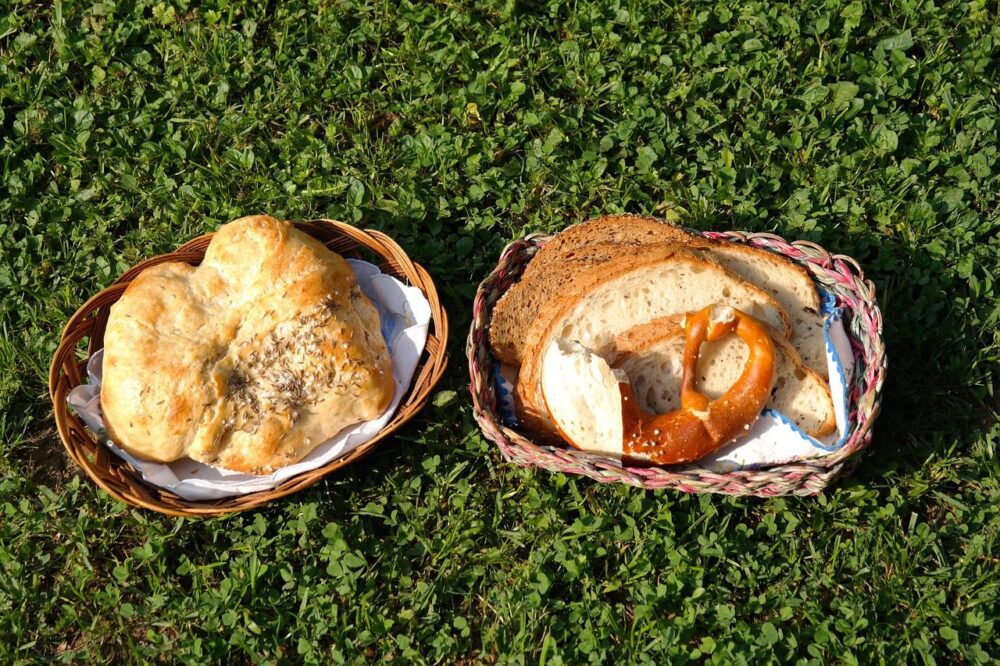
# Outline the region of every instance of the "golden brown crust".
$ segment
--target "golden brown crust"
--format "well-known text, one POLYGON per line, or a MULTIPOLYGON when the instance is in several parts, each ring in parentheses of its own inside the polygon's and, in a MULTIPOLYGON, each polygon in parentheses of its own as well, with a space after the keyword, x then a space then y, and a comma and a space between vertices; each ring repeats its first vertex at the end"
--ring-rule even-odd
POLYGON ((101 401, 108 433, 119 446, 142 459, 169 462, 184 456, 242 472, 261 473, 299 461, 316 446, 348 425, 378 417, 387 406, 394 390, 391 361, 380 333, 377 310, 359 290, 350 267, 341 257, 290 224, 265 216, 250 216, 222 226, 214 237, 199 268, 177 263, 162 264, 146 270, 135 279, 112 309, 106 330, 101 401))
POLYGON ((679 337, 683 334, 683 324, 687 313, 661 317, 654 320, 636 325, 615 337, 615 356, 609 359, 610 364, 614 365, 623 360, 630 354, 638 353, 652 345, 664 340, 679 337))
POLYGON ((739 437, 756 421, 768 400, 775 373, 774 345, 765 325, 748 315, 726 306, 711 305, 687 316, 683 327, 685 339, 681 385, 681 408, 659 415, 642 411, 628 381, 619 384, 623 399, 624 454, 638 458, 646 457, 655 464, 673 464, 696 461, 739 437), (722 396, 713 400, 696 389, 697 368, 701 345, 705 342, 719 339, 733 332, 751 349, 747 361, 739 377, 722 396), (715 319, 717 309, 722 316, 715 319))

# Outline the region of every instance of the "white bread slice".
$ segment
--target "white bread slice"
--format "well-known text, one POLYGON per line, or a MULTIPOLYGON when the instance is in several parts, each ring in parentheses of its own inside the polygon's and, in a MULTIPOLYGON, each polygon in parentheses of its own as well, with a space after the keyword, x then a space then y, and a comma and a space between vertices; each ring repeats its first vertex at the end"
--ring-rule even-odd
POLYGON ((490 331, 490 342, 493 353, 501 362, 511 365, 519 365, 522 361, 527 331, 541 306, 563 291, 565 283, 574 279, 582 269, 626 256, 639 245, 676 242, 688 243, 695 238, 680 228, 651 218, 629 215, 616 215, 596 218, 570 227, 559 233, 540 248, 525 269, 519 281, 508 290, 495 305, 491 318, 490 331))
POLYGON ((544 403, 547 411, 560 434, 568 443, 580 449, 617 456, 623 453, 624 434, 621 397, 615 372, 604 359, 591 352, 577 342, 562 339, 553 341, 545 350, 542 362, 541 383, 544 403))
POLYGON ((706 253, 718 263, 745 280, 771 293, 789 316, 792 331, 789 335, 806 365, 827 380, 828 371, 819 296, 812 278, 803 267, 774 252, 729 241, 711 240, 691 234, 669 223, 654 218, 630 215, 601 216, 573 226, 560 233, 542 247, 526 268, 520 282, 509 290, 494 309, 490 332, 494 353, 504 364, 520 364, 527 346, 526 333, 539 306, 560 291, 560 282, 578 270, 579 266, 566 264, 582 259, 584 249, 595 244, 608 243, 629 246, 669 242, 683 244, 692 250, 706 253))
MULTIPOLYGON (((618 337, 615 345, 618 356, 612 362, 613 367, 623 370, 631 381, 639 406, 650 413, 658 414, 680 409, 680 390, 685 340, 683 330, 673 318, 652 321, 634 328, 618 337)), ((787 417, 806 433, 814 437, 822 437, 833 432, 836 427, 833 403, 828 385, 819 376, 804 365, 792 346, 785 340, 775 339, 776 361, 774 386, 767 405, 787 417)), ((697 370, 696 387, 712 399, 718 398, 736 382, 743 370, 749 354, 748 346, 736 336, 728 336, 722 340, 704 343, 701 348, 697 370)))
POLYGON ((711 241, 709 247, 709 252, 721 265, 772 294, 789 316, 792 329, 791 339, 806 365, 824 379, 828 380, 828 366, 825 346, 823 317, 821 313, 819 296, 813 281, 805 269, 780 255, 762 249, 727 241, 711 241))
POLYGON ((729 305, 755 317, 771 327, 776 338, 788 335, 787 317, 778 303, 767 293, 699 255, 672 245, 647 245, 641 247, 626 260, 607 263, 581 275, 574 281, 574 289, 551 300, 540 309, 526 335, 528 347, 519 375, 515 399, 519 417, 530 428, 543 434, 550 434, 554 431, 545 411, 538 380, 542 352, 552 340, 560 338, 575 340, 606 359, 613 353, 616 336, 635 326, 661 317, 695 311, 715 303, 729 305))

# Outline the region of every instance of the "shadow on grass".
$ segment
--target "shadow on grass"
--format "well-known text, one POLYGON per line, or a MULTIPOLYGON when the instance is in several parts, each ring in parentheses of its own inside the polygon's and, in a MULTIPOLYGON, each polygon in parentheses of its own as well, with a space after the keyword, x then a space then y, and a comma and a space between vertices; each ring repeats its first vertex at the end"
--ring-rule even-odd
POLYGON ((19 464, 23 475, 33 483, 48 485, 57 493, 65 483, 75 476, 83 476, 83 471, 70 460, 58 435, 52 415, 48 413, 11 451, 11 457, 19 464))
MULTIPOLYGON (((883 314, 888 371, 882 394, 882 411, 875 425, 872 444, 853 476, 858 481, 873 480, 893 472, 906 472, 924 467, 931 459, 953 454, 966 455, 997 418, 997 404, 989 404, 984 387, 992 370, 977 356, 987 343, 985 330, 978 330, 974 303, 966 310, 960 300, 969 293, 967 282, 935 256, 894 239, 868 232, 852 239, 850 244, 868 248, 868 252, 854 255, 876 286, 876 295, 883 314)), ((848 249, 828 247, 832 251, 850 253, 848 249)))

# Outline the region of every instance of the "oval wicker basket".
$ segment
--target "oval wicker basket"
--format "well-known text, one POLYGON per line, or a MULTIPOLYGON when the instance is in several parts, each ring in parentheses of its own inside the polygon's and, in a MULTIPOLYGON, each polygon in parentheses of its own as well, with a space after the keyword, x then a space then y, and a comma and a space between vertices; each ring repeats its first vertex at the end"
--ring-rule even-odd
POLYGON ((446 367, 447 318, 430 276, 422 266, 413 262, 396 242, 379 231, 359 229, 341 222, 324 219, 295 223, 296 227, 321 241, 332 250, 346 256, 359 256, 367 251, 376 255, 384 272, 421 289, 430 303, 431 319, 426 345, 409 388, 393 417, 377 436, 342 457, 314 470, 296 476, 267 491, 209 501, 186 500, 167 490, 145 483, 140 473, 101 442, 68 407, 66 400, 68 392, 83 382, 86 375, 86 358, 81 358, 78 347, 87 340, 87 358, 102 347, 110 306, 120 298, 129 283, 144 269, 164 262, 181 261, 197 266, 203 258, 213 234, 203 235, 184 244, 174 252, 157 256, 142 262, 127 271, 111 285, 86 302, 70 319, 63 332, 50 368, 49 387, 58 432, 69 455, 101 489, 125 503, 171 515, 208 517, 250 509, 309 487, 331 472, 354 462, 371 452, 378 443, 415 415, 424 404, 446 367))
POLYGON ((682 467, 626 467, 616 459, 563 447, 537 445, 523 434, 502 424, 498 410, 494 373, 495 360, 489 350, 488 331, 493 305, 518 279, 533 255, 552 236, 535 233, 506 246, 494 271, 480 284, 474 302, 473 319, 467 342, 474 415, 486 436, 498 445, 506 459, 524 466, 536 466, 552 471, 584 475, 602 482, 619 482, 646 488, 672 488, 691 493, 706 492, 763 496, 815 494, 858 463, 858 455, 871 440, 871 427, 880 407, 880 398, 886 369, 881 314, 876 302, 874 285, 865 279, 861 268, 850 256, 832 255, 811 241, 788 242, 772 233, 704 232, 705 237, 746 244, 776 252, 805 267, 820 286, 834 294, 843 311, 856 361, 856 371, 849 389, 849 439, 842 447, 830 455, 810 461, 722 473, 690 465, 682 467))

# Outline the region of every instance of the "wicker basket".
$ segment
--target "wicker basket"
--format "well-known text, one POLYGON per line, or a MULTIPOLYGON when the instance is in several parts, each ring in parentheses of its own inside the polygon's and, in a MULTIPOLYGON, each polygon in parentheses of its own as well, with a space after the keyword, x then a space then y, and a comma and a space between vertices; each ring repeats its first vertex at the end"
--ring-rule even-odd
POLYGON ((730 232, 704 232, 705 237, 746 244, 776 252, 805 267, 820 286, 834 294, 845 315, 848 333, 856 359, 856 372, 848 390, 849 410, 849 438, 842 448, 830 455, 810 461, 723 473, 688 465, 683 467, 626 467, 619 460, 568 448, 538 445, 516 430, 502 424, 499 414, 494 377, 495 360, 489 349, 488 330, 493 306, 504 292, 518 280, 529 260, 551 236, 535 234, 511 243, 502 252, 496 269, 480 284, 474 301, 473 320, 466 344, 475 417, 487 437, 497 444, 507 459, 523 466, 537 466, 548 470, 587 476, 602 482, 621 482, 645 488, 672 488, 691 493, 707 492, 763 496, 816 494, 840 475, 851 470, 871 438, 871 427, 877 415, 886 368, 881 315, 875 299, 875 290, 853 258, 830 254, 818 245, 805 241, 788 242, 774 234, 730 232))
POLYGON ((101 442, 68 407, 66 397, 70 390, 81 384, 86 376, 86 357, 82 359, 77 347, 87 339, 87 358, 101 348, 110 306, 120 298, 128 284, 145 268, 169 261, 181 261, 194 265, 201 263, 212 234, 198 237, 172 252, 146 260, 127 271, 111 286, 91 298, 71 317, 64 330, 50 367, 49 386, 58 432, 69 455, 104 491, 125 503, 175 516, 213 516, 250 509, 309 487, 331 472, 356 461, 372 451, 378 443, 416 414, 443 373, 446 365, 447 318, 432 281, 425 269, 411 260, 397 243, 380 231, 359 229, 333 219, 296 223, 297 228, 324 242, 327 247, 345 256, 362 256, 367 250, 379 257, 382 271, 421 289, 431 305, 431 320, 425 349, 417 367, 409 390, 400 403, 394 416, 378 435, 341 458, 287 480, 273 489, 240 496, 208 501, 188 501, 169 491, 146 483, 140 473, 101 442))

